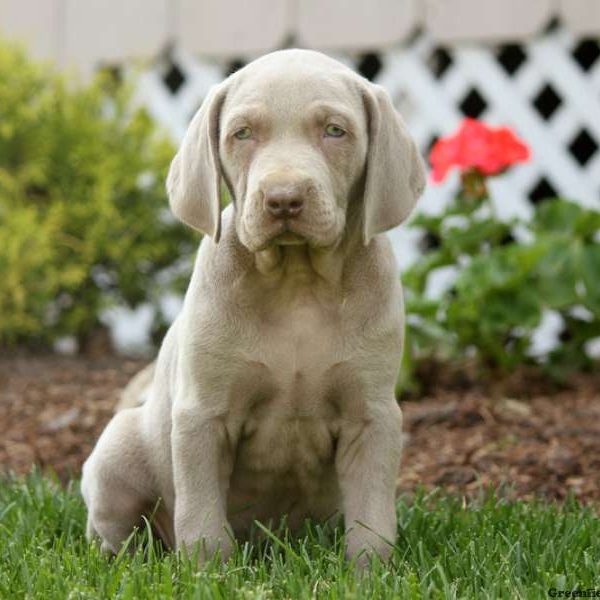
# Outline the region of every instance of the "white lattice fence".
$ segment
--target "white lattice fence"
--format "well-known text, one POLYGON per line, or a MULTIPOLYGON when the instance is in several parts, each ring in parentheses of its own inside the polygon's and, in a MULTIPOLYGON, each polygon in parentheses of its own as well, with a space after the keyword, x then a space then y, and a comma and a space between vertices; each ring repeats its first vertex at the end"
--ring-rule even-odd
MULTIPOLYGON (((493 124, 512 125, 532 148, 532 161, 493 181, 491 187, 500 217, 528 216, 534 203, 556 194, 571 198, 585 205, 600 207, 600 45, 595 39, 577 39, 565 28, 555 24, 548 32, 525 44, 496 46, 477 44, 441 47, 436 45, 429 33, 422 33, 405 45, 377 53, 337 57, 389 90, 425 156, 436 137, 452 132, 465 115, 481 118, 493 124)), ((177 139, 181 138, 190 118, 211 86, 245 62, 241 59, 225 64, 203 62, 176 48, 143 73, 139 81, 137 97, 177 139)), ((436 213, 455 192, 458 182, 456 175, 441 186, 429 186, 419 210, 436 213)), ((405 267, 419 254, 414 234, 401 229, 391 234, 399 261, 405 267)))

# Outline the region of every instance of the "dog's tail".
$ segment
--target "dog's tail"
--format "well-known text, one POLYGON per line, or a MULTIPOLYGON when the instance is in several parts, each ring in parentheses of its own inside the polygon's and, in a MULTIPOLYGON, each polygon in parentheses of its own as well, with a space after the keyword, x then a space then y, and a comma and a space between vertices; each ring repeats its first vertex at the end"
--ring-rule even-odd
POLYGON ((114 412, 118 412, 124 409, 140 406, 147 400, 154 374, 155 368, 155 362, 152 362, 136 374, 129 382, 122 391, 114 412))

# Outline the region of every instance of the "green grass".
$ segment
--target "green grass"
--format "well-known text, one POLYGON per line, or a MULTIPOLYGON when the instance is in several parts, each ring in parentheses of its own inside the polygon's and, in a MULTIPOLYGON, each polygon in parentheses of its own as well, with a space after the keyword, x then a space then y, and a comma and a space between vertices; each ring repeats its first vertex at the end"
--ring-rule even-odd
POLYGON ((398 539, 391 564, 376 563, 362 578, 343 557, 343 540, 339 530, 308 526, 302 538, 289 541, 284 533, 256 546, 242 545, 226 565, 214 561, 198 571, 190 561, 162 551, 152 542, 134 554, 124 552, 112 559, 102 556, 97 546, 88 544, 84 537, 85 509, 74 484, 67 491, 35 473, 25 479, 0 480, 0 598, 7 598, 226 598, 547 598, 549 589, 600 588, 600 524, 593 511, 570 501, 560 507, 550 504, 501 501, 490 496, 464 506, 460 499, 442 494, 421 494, 409 503, 399 501, 398 511, 400 522, 398 539))

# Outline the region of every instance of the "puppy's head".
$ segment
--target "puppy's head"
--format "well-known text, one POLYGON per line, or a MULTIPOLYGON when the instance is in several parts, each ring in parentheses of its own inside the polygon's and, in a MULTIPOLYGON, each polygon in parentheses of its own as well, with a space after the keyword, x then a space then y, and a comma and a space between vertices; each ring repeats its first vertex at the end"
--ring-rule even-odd
POLYGON ((407 217, 424 188, 425 179, 422 162, 401 118, 395 111, 388 95, 383 89, 368 82, 337 61, 312 51, 288 50, 273 53, 253 62, 213 89, 193 119, 169 172, 167 186, 172 210, 181 220, 218 240, 220 233, 220 189, 222 179, 226 182, 236 206, 236 229, 241 242, 253 253, 273 244, 308 244, 314 247, 333 247, 344 235, 349 209, 360 211, 363 242, 368 243, 373 235, 395 227, 407 217))

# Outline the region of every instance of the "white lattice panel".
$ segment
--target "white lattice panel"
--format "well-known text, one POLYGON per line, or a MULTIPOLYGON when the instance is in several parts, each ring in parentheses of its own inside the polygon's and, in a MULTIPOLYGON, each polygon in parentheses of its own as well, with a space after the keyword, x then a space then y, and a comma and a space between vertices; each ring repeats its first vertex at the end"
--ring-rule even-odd
MULTIPOLYGON (((526 44, 495 46, 482 45, 438 46, 429 33, 421 33, 410 44, 380 52, 358 56, 336 56, 388 89, 405 119, 425 156, 435 138, 453 132, 465 115, 481 118, 493 124, 507 124, 513 127, 532 147, 532 161, 492 181, 491 188, 498 212, 502 217, 529 216, 533 203, 556 193, 586 205, 600 207, 600 47, 597 39, 577 39, 563 27, 554 26, 550 31, 526 44)), ((177 49, 143 73, 139 81, 137 97, 177 139, 181 138, 191 116, 211 86, 228 73, 244 64, 243 58, 224 65, 197 60, 182 50, 177 49)), ((442 186, 429 186, 419 210, 436 213, 457 190, 458 179, 455 174, 442 186)), ((391 234, 400 264, 406 266, 419 255, 415 247, 415 233, 401 229, 391 234)))

